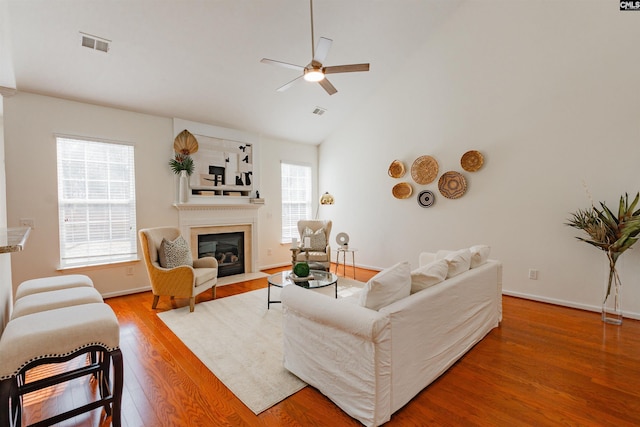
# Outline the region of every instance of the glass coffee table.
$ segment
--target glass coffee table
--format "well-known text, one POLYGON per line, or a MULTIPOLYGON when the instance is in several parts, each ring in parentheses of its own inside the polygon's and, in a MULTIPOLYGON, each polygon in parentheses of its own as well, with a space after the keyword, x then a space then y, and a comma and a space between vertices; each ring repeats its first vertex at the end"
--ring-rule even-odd
POLYGON ((281 288, 288 285, 296 285, 308 289, 313 289, 322 288, 330 286, 335 286, 335 298, 337 298, 337 284, 338 278, 336 274, 329 272, 317 270, 310 270, 310 275, 312 279, 304 281, 295 281, 289 277, 293 272, 289 270, 290 271, 284 271, 268 276, 268 310, 271 303, 281 303, 281 301, 275 300, 271 300, 271 287, 274 286, 281 288))

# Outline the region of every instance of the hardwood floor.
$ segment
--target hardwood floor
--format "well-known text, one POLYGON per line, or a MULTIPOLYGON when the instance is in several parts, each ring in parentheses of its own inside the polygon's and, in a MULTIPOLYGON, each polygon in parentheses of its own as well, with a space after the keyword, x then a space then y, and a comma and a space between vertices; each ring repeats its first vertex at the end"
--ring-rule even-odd
MULTIPOLYGON (((640 321, 625 319, 622 326, 604 325, 598 314, 509 297, 503 297, 503 322, 444 374, 393 416, 387 426, 557 426, 636 426, 640 425, 640 321)), ((121 326, 121 344, 125 365, 125 382, 123 404, 123 426, 360 426, 314 388, 308 387, 257 416, 242 404, 168 329, 156 316, 156 312, 173 309, 169 298, 161 298, 157 310, 150 309, 152 297, 150 292, 107 299, 118 316, 121 326)), ((76 380, 70 384, 25 397, 25 419, 33 422, 87 399, 96 389, 85 380, 76 380)), ((266 286, 266 278, 217 288, 217 297, 222 298, 266 286)), ((110 425, 98 410, 63 425, 92 426, 110 425)), ((367 281, 376 272, 357 269, 357 280, 367 281)), ((211 298, 208 292, 196 300, 202 302, 211 298)), ((174 304, 184 306, 188 301, 176 300, 174 304)), ((211 333, 216 334, 216 325, 211 325, 211 333)))

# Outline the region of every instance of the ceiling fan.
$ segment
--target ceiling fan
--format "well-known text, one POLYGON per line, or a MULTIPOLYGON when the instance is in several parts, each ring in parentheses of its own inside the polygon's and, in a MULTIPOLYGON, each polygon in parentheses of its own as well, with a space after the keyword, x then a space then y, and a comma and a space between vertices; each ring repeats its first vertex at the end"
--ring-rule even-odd
POLYGON ((267 64, 271 64, 303 72, 302 75, 280 87, 276 90, 280 92, 289 88, 301 79, 311 82, 318 82, 330 96, 337 93, 337 89, 329 82, 325 75, 350 72, 356 72, 369 71, 370 64, 368 63, 331 66, 326 67, 322 64, 326 58, 333 40, 321 36, 314 50, 313 2, 313 0, 310 0, 311 30, 311 39, 312 61, 306 66, 301 66, 284 62, 263 58, 261 62, 267 64))

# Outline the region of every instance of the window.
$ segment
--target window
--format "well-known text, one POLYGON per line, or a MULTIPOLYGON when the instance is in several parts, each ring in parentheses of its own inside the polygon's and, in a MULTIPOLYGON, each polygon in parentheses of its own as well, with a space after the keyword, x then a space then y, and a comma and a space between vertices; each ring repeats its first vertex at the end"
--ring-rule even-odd
POLYGON ((297 226, 298 221, 304 219, 309 219, 311 215, 312 206, 311 202, 312 198, 312 190, 311 167, 307 165, 285 163, 281 163, 281 182, 282 204, 282 235, 281 239, 283 243, 287 243, 291 242, 292 237, 298 238, 299 234, 297 226))
POLYGON ((66 268, 126 261, 137 259, 134 161, 134 148, 130 145, 84 140, 56 136, 57 146, 58 195, 60 248, 60 268, 66 268))

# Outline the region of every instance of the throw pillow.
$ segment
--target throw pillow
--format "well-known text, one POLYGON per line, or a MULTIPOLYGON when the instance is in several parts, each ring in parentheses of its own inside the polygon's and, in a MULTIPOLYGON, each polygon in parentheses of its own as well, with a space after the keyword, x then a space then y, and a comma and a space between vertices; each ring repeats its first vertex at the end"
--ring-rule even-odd
POLYGON ((471 256, 471 261, 470 268, 475 268, 483 264, 487 261, 490 251, 490 247, 486 245, 475 245, 470 248, 471 256))
POLYGON ((448 265, 448 269, 447 278, 450 278, 469 270, 470 266, 471 258, 471 253, 469 249, 463 249, 452 253, 448 255, 444 258, 448 265))
POLYGON ((178 236, 174 241, 170 241, 164 238, 160 246, 159 253, 159 259, 160 265, 164 268, 174 268, 183 265, 193 266, 193 259, 188 244, 182 236, 178 236))
POLYGON ((448 250, 438 250, 438 252, 436 254, 435 259, 438 260, 446 258, 446 256, 447 256, 455 252, 456 251, 448 250))
POLYGON ((302 240, 303 246, 305 237, 310 237, 310 249, 313 251, 325 251, 326 249, 327 243, 325 234, 324 229, 320 228, 314 232, 313 230, 308 227, 306 227, 303 233, 302 240))
POLYGON ((448 265, 447 261, 443 259, 444 260, 437 260, 431 263, 425 265, 411 272, 411 294, 418 292, 441 282, 445 279, 448 273, 448 265))
POLYGON ((360 305, 369 309, 378 310, 383 307, 394 302, 410 295, 411 285, 411 279, 409 263, 405 261, 396 264, 378 273, 366 283, 360 295, 360 305))

